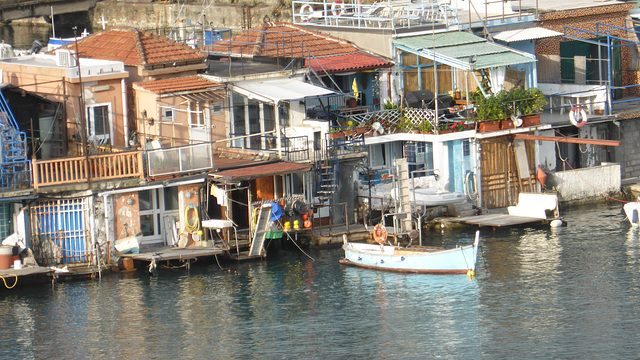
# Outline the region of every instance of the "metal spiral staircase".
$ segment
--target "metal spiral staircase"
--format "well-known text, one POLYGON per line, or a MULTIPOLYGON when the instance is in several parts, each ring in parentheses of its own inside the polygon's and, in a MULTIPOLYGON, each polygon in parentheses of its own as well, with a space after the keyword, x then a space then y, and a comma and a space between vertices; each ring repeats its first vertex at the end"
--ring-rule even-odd
POLYGON ((31 166, 31 162, 27 157, 27 140, 26 133, 20 130, 14 117, 2 92, 0 92, 0 188, 3 190, 15 190, 28 188, 32 186, 31 166))

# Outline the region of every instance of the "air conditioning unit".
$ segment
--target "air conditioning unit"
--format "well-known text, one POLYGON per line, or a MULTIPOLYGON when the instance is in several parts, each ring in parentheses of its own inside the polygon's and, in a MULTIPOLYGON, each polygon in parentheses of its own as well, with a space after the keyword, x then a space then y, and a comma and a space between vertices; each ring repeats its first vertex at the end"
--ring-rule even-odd
POLYGON ((56 50, 56 65, 60 67, 73 67, 77 66, 76 60, 72 51, 65 49, 58 49, 60 50, 56 50))

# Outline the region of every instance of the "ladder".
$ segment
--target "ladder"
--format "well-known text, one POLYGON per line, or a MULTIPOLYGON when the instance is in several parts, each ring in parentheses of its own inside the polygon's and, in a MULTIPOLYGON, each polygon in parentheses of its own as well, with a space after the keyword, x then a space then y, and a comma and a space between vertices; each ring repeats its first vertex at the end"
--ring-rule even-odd
POLYGON ((261 206, 258 216, 258 219, 256 223, 256 230, 254 234, 249 252, 249 257, 258 257, 263 255, 263 250, 267 232, 268 232, 270 223, 271 223, 270 218, 272 210, 272 206, 270 203, 266 203, 261 206))
POLYGON ((394 164, 396 175, 396 182, 395 187, 398 210, 397 212, 409 214, 401 221, 400 232, 406 233, 412 230, 412 223, 411 216, 412 212, 411 191, 409 181, 409 172, 406 158, 395 159, 394 164))

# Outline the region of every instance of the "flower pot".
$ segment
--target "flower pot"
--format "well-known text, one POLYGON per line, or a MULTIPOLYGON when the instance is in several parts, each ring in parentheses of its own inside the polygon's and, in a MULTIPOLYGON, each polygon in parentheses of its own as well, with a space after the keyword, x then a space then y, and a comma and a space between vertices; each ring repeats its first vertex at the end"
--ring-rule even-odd
POLYGON ((500 130, 500 124, 499 122, 489 121, 481 121, 483 122, 478 122, 477 131, 480 132, 487 132, 496 131, 500 130))
POLYGON ((539 125, 540 123, 540 115, 531 115, 527 116, 523 116, 522 118, 523 122, 522 126, 524 127, 531 126, 539 125))
POLYGON ((330 133, 330 138, 333 139, 338 139, 344 137, 344 133, 342 132, 338 132, 334 133, 330 133))
POLYGON ((500 129, 504 130, 508 129, 515 128, 515 127, 512 120, 509 120, 505 119, 500 121, 500 129))

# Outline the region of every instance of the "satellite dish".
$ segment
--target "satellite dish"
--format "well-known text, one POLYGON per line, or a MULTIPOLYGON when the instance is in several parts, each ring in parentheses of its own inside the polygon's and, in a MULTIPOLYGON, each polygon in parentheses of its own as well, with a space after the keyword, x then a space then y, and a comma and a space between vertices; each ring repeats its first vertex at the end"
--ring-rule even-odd
POLYGON ((384 129, 380 123, 380 122, 375 121, 377 122, 372 123, 371 127, 374 132, 379 132, 377 133, 382 134, 384 133, 384 129))

